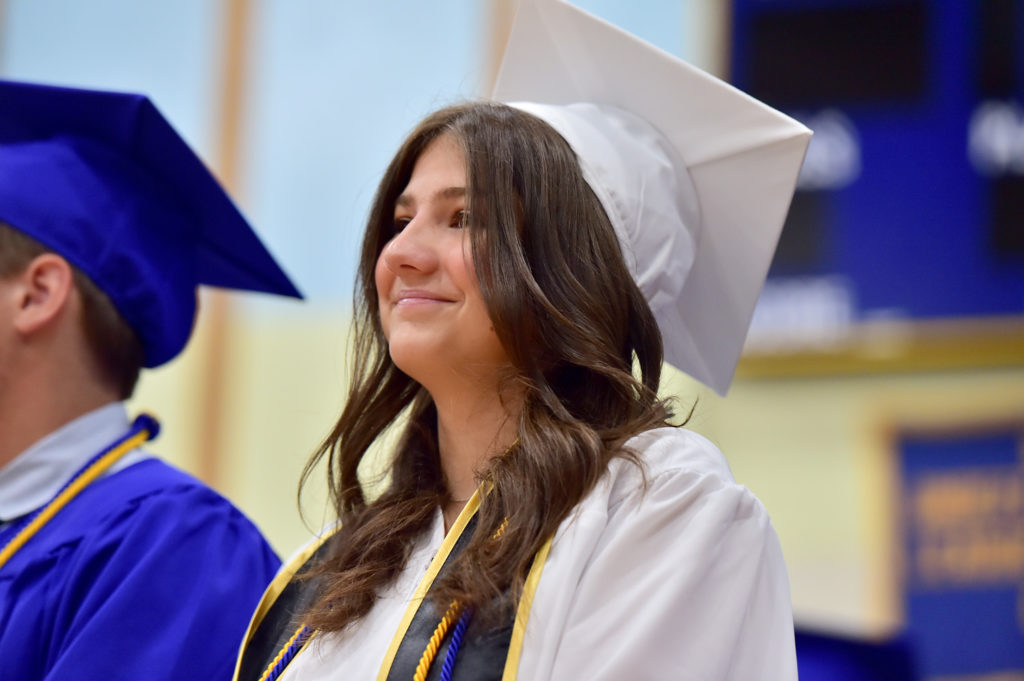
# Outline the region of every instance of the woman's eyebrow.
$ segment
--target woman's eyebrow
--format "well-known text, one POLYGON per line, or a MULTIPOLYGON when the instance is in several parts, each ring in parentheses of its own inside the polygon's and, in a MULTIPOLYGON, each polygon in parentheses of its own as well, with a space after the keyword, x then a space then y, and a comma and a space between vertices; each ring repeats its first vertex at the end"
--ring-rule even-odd
MULTIPOLYGON (((467 195, 465 187, 453 186, 435 192, 432 198, 435 200, 441 199, 448 200, 463 198, 467 195)), ((395 204, 396 207, 408 208, 416 204, 414 197, 404 193, 396 197, 395 204)))
POLYGON ((464 198, 466 194, 466 190, 465 187, 455 187, 453 186, 440 191, 435 194, 434 198, 451 199, 464 198))

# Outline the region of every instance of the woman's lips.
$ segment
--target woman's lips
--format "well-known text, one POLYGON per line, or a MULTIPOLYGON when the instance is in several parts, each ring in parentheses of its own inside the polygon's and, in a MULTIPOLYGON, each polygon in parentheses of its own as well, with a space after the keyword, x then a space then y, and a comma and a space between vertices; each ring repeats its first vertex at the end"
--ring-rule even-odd
POLYGON ((398 306, 407 306, 436 303, 448 303, 453 302, 452 299, 430 291, 415 289, 407 289, 399 292, 395 298, 394 304, 398 306))

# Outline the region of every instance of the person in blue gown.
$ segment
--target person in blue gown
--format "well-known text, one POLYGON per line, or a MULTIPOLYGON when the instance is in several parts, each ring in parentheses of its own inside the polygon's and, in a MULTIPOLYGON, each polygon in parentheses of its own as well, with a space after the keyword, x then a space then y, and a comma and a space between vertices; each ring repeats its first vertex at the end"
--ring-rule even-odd
POLYGON ((201 482, 149 455, 142 444, 158 434, 159 424, 148 414, 130 419, 125 406, 142 369, 167 363, 184 349, 195 321, 197 286, 207 284, 301 297, 209 171, 145 96, 0 82, 0 285, 0 681, 216 679, 230 677, 236 651, 255 604, 280 562, 254 525, 229 502, 201 482))

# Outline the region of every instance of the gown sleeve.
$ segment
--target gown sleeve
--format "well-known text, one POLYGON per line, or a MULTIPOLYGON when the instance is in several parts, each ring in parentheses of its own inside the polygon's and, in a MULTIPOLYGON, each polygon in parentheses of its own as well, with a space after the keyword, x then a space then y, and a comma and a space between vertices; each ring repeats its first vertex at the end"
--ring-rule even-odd
POLYGON ((96 524, 70 551, 63 583, 50 585, 45 598, 54 615, 45 666, 47 681, 86 679, 126 680, 229 679, 238 647, 253 608, 280 562, 251 522, 220 496, 201 486, 184 486, 136 499, 128 507, 96 524))
POLYGON ((578 583, 566 607, 564 626, 550 656, 550 679, 607 679, 705 681, 796 681, 796 670, 792 616, 788 582, 780 546, 764 508, 749 490, 733 482, 730 476, 678 468, 657 473, 647 480, 646 490, 638 489, 617 500, 611 495, 601 531, 585 553, 572 558, 579 562, 578 583))

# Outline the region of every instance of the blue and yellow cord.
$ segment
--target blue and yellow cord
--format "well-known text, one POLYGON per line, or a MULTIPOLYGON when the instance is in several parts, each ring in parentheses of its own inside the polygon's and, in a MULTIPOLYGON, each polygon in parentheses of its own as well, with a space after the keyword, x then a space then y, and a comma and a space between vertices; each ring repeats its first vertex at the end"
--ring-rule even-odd
POLYGON ((294 657, 314 632, 309 626, 301 625, 285 644, 268 666, 258 681, 276 681, 294 657))
POLYGON ((447 635, 448 630, 461 613, 461 608, 457 601, 453 601, 436 627, 422 654, 415 671, 413 681, 425 681, 430 668, 442 643, 447 635))
MULTIPOLYGON (((413 681, 426 681, 427 675, 441 645, 444 640, 453 621, 458 620, 457 624, 447 651, 443 665, 440 681, 450 681, 451 676, 464 635, 473 613, 469 610, 463 610, 457 601, 453 601, 436 627, 421 657, 416 669, 413 681)), ((507 516, 491 538, 496 540, 502 535, 508 523, 507 516)))

